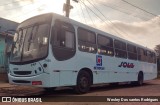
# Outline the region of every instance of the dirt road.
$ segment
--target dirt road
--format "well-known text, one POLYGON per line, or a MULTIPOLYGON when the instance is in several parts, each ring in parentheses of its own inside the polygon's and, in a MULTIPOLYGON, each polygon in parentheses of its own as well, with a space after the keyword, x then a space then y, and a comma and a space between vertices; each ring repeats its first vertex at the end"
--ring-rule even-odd
MULTIPOLYGON (((143 86, 137 87, 139 86, 133 86, 124 84, 116 86, 112 86, 106 85, 96 87, 92 87, 89 93, 81 95, 76 95, 72 89, 70 88, 60 89, 56 89, 56 91, 50 92, 49 93, 45 92, 44 91, 44 90, 40 88, 36 88, 23 86, 14 86, 10 87, 0 88, 0 96, 28 96, 47 97, 52 97, 53 100, 55 100, 54 98, 57 96, 73 96, 74 99, 74 96, 85 96, 81 98, 83 98, 87 96, 160 96, 160 80, 156 79, 157 80, 146 81, 143 86)), ((151 105, 149 104, 159 105, 160 103, 156 102, 151 103, 149 102, 135 102, 137 103, 131 102, 93 102, 77 102, 79 103, 73 102, 52 102, 52 104, 50 103, 43 103, 43 105, 64 105, 85 105, 102 105, 106 104, 117 105, 134 105, 132 104, 141 105, 151 105)), ((27 105, 27 103, 13 103, 11 104, 16 105, 20 104, 23 105, 27 105)), ((29 105, 42 105, 42 103, 32 103, 29 105)), ((4 103, 0 103, 2 105, 6 104, 4 103)), ((56 98, 57 100, 59 99, 57 98, 56 98)))

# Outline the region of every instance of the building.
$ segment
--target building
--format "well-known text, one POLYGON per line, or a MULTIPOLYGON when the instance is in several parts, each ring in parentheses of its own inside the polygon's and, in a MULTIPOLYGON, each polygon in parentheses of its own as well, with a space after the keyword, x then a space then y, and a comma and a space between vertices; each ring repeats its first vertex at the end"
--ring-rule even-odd
POLYGON ((10 45, 11 45, 13 37, 13 35, 18 25, 18 23, 11 21, 6 19, 0 18, 0 72, 3 72, 8 65, 8 63, 7 59, 8 59, 5 53, 7 49, 9 46, 10 45))
POLYGON ((0 18, 0 32, 4 32, 8 30, 15 30, 17 28, 18 24, 18 23, 13 21, 2 18, 0 18))
POLYGON ((13 35, 9 34, 6 36, 6 34, 2 33, 0 33, 0 71, 1 73, 3 69, 4 71, 5 67, 6 69, 8 65, 8 58, 6 52, 8 52, 10 47, 11 47, 12 42, 13 38, 13 35), (6 38, 7 36, 7 40, 6 42, 6 38))

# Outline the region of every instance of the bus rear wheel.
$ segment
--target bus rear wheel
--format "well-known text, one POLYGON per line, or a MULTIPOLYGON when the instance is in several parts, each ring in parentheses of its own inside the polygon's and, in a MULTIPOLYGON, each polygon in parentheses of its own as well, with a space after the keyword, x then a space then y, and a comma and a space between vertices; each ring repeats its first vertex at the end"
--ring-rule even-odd
POLYGON ((76 93, 81 94, 87 93, 89 91, 91 84, 91 77, 89 73, 85 71, 80 71, 77 78, 77 86, 76 84, 75 89, 76 93))
POLYGON ((137 84, 138 86, 142 86, 143 84, 144 79, 143 74, 141 71, 138 75, 138 79, 137 84))
POLYGON ((137 81, 133 81, 129 83, 132 85, 135 86, 142 86, 143 84, 144 79, 143 72, 139 72, 138 75, 137 81))

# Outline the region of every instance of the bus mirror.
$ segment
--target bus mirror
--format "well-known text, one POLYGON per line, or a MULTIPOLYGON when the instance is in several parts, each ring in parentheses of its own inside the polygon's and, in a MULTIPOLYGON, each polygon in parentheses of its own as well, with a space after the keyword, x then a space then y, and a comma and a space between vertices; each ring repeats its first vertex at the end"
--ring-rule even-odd
POLYGON ((5 43, 8 43, 9 41, 9 44, 12 40, 12 36, 16 31, 12 29, 8 30, 6 30, 5 33, 5 43))

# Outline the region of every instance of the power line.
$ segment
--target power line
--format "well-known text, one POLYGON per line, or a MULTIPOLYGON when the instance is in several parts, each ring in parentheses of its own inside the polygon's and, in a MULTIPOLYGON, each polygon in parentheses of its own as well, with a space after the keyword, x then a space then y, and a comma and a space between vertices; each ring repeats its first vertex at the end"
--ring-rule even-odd
MULTIPOLYGON (((100 4, 104 6, 112 9, 120 12, 126 14, 130 16, 135 17, 139 19, 145 20, 146 22, 146 19, 145 18, 141 18, 137 16, 131 15, 131 13, 125 12, 119 9, 112 7, 112 6, 101 3, 100 4)), ((148 19, 147 18, 147 20, 148 20, 148 19)))
MULTIPOLYGON (((98 3, 106 7, 116 10, 120 12, 128 15, 133 17, 138 18, 144 21, 146 21, 150 20, 150 17, 147 17, 147 15, 150 16, 154 16, 152 15, 147 13, 146 15, 141 13, 133 14, 133 10, 129 10, 129 8, 121 8, 125 6, 120 6, 119 8, 119 4, 115 6, 111 5, 109 5, 102 3, 98 3)), ((138 10, 140 9, 135 8, 138 10)), ((143 12, 145 11, 140 11, 143 12)), ((128 4, 127 3, 127 5, 128 5, 128 4)), ((135 12, 134 11, 134 13, 135 13, 135 12)), ((158 17, 159 17, 159 16, 158 15, 158 17)))
POLYGON ((84 5, 88 7, 91 12, 93 12, 93 14, 101 20, 103 21, 103 19, 102 19, 91 9, 83 2, 80 0, 84 5))
MULTIPOLYGON (((113 26, 114 27, 120 31, 124 33, 126 32, 124 32, 116 26, 115 27, 114 23, 111 22, 113 21, 109 21, 111 20, 107 18, 95 5, 88 0, 87 0, 99 13, 104 17, 106 21, 108 20, 113 26)), ((121 34, 117 31, 116 30, 117 33, 123 36, 123 34, 121 34)))
MULTIPOLYGON (((114 24, 114 23, 107 18, 106 18, 104 14, 99 10, 99 12, 103 15, 106 20, 108 19, 109 21, 113 26, 114 27, 116 27, 114 28, 119 30, 119 31, 124 33, 124 34, 129 36, 128 33, 127 33, 115 25, 114 24)), ((99 8, 96 8, 96 6, 90 2, 90 4, 91 4, 97 9, 99 8)), ((124 36, 125 35, 121 34, 117 31, 115 31, 119 33, 117 34, 119 34, 124 37, 124 36)), ((90 0, 86 0, 88 1, 90 0)))
POLYGON ((131 16, 133 16, 133 17, 141 18, 141 19, 146 21, 149 20, 151 18, 150 16, 153 16, 149 14, 143 14, 144 13, 143 11, 136 11, 139 10, 139 9, 136 8, 136 9, 135 8, 125 8, 126 6, 130 6, 127 4, 126 3, 123 3, 123 1, 120 0, 122 3, 119 3, 116 5, 115 6, 113 5, 113 7, 118 9, 122 11, 124 11, 130 14, 131 16), (142 14, 141 12, 143 12, 142 14), (121 5, 122 4, 122 5, 121 5), (149 17, 148 17, 149 16, 149 17))
POLYGON ((130 5, 143 11, 154 16, 159 16, 155 14, 141 8, 135 5, 130 3, 125 0, 120 0, 130 5))
POLYGON ((98 20, 99 18, 102 22, 104 20, 102 19, 96 14, 96 12, 95 14, 93 10, 88 7, 85 3, 80 0, 79 1, 83 4, 81 5, 85 5, 97 18, 98 20))
POLYGON ((73 6, 77 8, 75 9, 77 9, 80 20, 83 21, 83 20, 79 11, 78 7, 77 6, 73 6))
MULTIPOLYGON (((84 5, 85 8, 89 17, 91 20, 92 24, 96 27, 96 26, 91 17, 88 10, 86 5, 84 5)), ((80 2, 81 2, 81 1, 80 0, 80 2)))
MULTIPOLYGON (((81 2, 89 8, 89 10, 93 12, 93 15, 94 13, 96 17, 97 17, 102 21, 107 24, 109 24, 100 17, 98 16, 100 15, 98 15, 91 9, 82 1, 80 0, 81 2)), ((121 35, 119 32, 113 29, 115 31, 113 32, 117 32, 116 33, 121 35)))
MULTIPOLYGON (((127 33, 121 30, 122 32, 129 36, 127 33)), ((130 36, 130 37, 134 38, 131 36, 130 36)), ((105 5, 104 3, 103 5, 105 5)), ((114 8, 113 7, 113 9, 114 9, 114 8)), ((117 10, 118 10, 118 9, 117 8, 117 10)), ((121 12, 121 11, 120 10, 120 12, 121 12)), ((122 12, 123 12, 123 11, 122 10, 122 12)), ((140 41, 139 40, 139 42, 140 42, 140 41)))
MULTIPOLYGON (((131 6, 129 5, 128 4, 123 2, 123 1, 120 0, 122 3, 117 3, 119 4, 116 3, 115 5, 115 1, 113 6, 113 3, 109 3, 108 6, 106 3, 102 2, 98 3, 102 5, 103 5, 112 9, 114 9, 118 11, 126 14, 130 16, 138 18, 145 21, 150 20, 150 19, 152 15, 147 13, 147 14, 142 14, 142 11, 144 13, 144 11, 141 10, 141 11, 136 12, 134 11, 139 10, 139 9, 136 8, 135 10, 135 6, 134 8, 124 8, 127 6, 131 6)), ((115 0, 118 1, 119 1, 119 0, 115 0)))
MULTIPOLYGON (((85 6, 89 8, 89 10, 93 12, 95 15, 96 16, 101 20, 103 21, 104 20, 100 17, 98 17, 100 16, 96 14, 93 10, 94 9, 90 9, 85 3, 80 0, 85 6)), ((118 28, 120 30, 121 30, 121 33, 122 31, 125 35, 121 34, 115 30, 113 29, 111 30, 113 30, 117 33, 121 35, 123 35, 121 36, 125 38, 126 35, 130 36, 125 32, 118 28)), ((104 22, 107 24, 107 22, 105 20, 104 22)), ((109 21, 114 25, 110 20, 109 21)), ((96 6, 91 5, 94 7, 96 6)), ((132 37, 134 39, 131 35, 130 37, 132 37)), ((97 7, 96 9, 98 9, 97 7)), ((87 0, 87 1, 88 1, 89 0, 87 0)), ((93 2, 93 1, 92 0, 92 2, 93 2)), ((91 4, 91 3, 90 2, 90 4, 91 4)), ((102 14, 103 14, 103 13, 102 12, 102 14)), ((116 28, 117 28, 117 27, 116 26, 116 28)))
POLYGON ((82 13, 83 16, 85 21, 84 21, 86 24, 86 21, 83 10, 81 4, 80 5, 80 6, 82 13))

